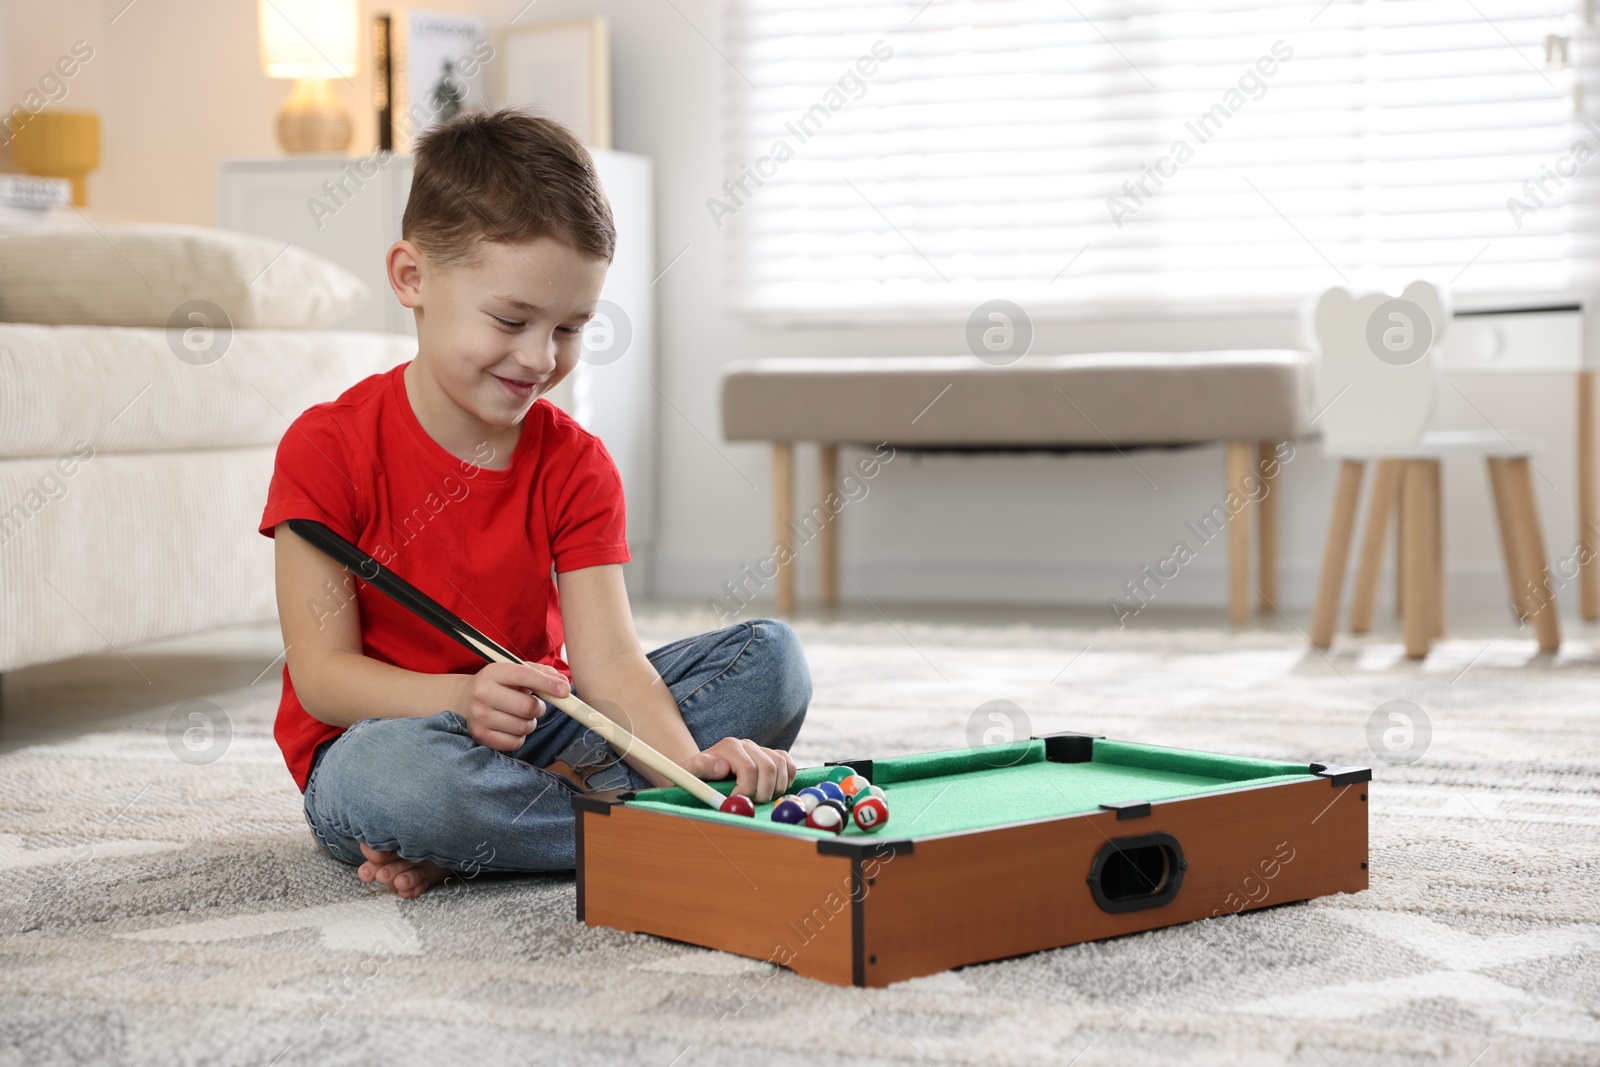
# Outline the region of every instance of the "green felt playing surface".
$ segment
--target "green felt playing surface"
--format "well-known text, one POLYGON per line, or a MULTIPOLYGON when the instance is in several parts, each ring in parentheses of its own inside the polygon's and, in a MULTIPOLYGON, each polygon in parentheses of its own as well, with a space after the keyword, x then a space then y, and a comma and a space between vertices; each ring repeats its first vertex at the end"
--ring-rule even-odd
MULTIPOLYGON (((844 836, 887 839, 925 837, 1096 811, 1103 802, 1146 801, 1153 803, 1245 786, 1266 785, 1310 776, 1310 766, 1096 739, 1090 763, 1053 763, 1046 760, 1043 740, 875 760, 871 780, 886 791, 891 818, 884 828, 870 836, 851 824, 844 836)), ((641 791, 629 806, 661 811, 781 832, 825 838, 835 836, 825 831, 771 821, 771 804, 757 805, 755 820, 712 810, 682 790, 665 788, 641 791)), ((836 767, 801 768, 791 792, 827 779, 836 767)), ((724 782, 711 785, 726 795, 734 783, 724 782)))

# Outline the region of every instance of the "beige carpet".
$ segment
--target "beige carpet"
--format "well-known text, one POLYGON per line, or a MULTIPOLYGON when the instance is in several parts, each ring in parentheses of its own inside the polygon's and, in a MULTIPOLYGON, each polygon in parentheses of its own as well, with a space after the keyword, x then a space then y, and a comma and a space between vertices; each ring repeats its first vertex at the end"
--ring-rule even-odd
MULTIPOLYGON (((1532 641, 1446 641, 1419 667, 1386 642, 1350 646, 1325 661, 1292 635, 973 628, 876 624, 801 625, 818 688, 799 751, 806 761, 962 746, 972 712, 990 698, 1015 701, 1039 730, 1073 728, 1135 740, 1273 757, 1373 764, 1371 890, 963 969, 870 992, 826 986, 732 956, 575 923, 571 878, 479 879, 402 905, 315 850, 269 733, 275 694, 217 694, 232 731, 224 756, 208 765, 177 758, 163 722, 28 748, 0 759, 0 1063, 213 1064, 836 1064, 1474 1064, 1600 1064, 1600 659, 1582 636, 1558 659, 1534 657, 1532 641), (1409 766, 1375 761, 1368 747, 1368 717, 1389 700, 1412 700, 1433 725, 1427 752, 1409 766)), ((652 643, 706 627, 704 619, 657 619, 643 628, 652 643)))

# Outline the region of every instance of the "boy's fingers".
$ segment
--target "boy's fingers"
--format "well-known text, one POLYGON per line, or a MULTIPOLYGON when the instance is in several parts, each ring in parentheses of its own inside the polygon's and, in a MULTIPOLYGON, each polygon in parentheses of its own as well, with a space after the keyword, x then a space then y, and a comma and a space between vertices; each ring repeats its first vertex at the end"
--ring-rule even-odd
POLYGON ((489 706, 495 711, 527 720, 543 715, 546 707, 543 701, 519 689, 502 686, 492 692, 488 700, 489 706))
POLYGON ((742 742, 750 751, 752 759, 758 770, 758 785, 755 800, 764 803, 775 797, 778 783, 778 763, 773 754, 749 740, 742 742))
POLYGON ((746 740, 737 740, 729 747, 739 758, 736 764, 737 789, 758 802, 765 802, 771 799, 776 778, 776 765, 772 757, 753 742, 746 740))
POLYGON ((520 688, 531 689, 559 696, 569 695, 570 687, 564 675, 554 669, 544 665, 532 664, 509 665, 516 671, 516 680, 507 684, 513 684, 520 688))

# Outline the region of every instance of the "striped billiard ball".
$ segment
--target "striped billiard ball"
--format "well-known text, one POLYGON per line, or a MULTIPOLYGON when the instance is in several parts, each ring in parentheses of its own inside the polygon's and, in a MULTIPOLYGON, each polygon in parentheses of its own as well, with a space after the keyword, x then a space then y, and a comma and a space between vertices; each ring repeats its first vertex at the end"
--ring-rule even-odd
POLYGON ((875 832, 889 821, 889 810, 884 801, 876 797, 868 795, 858 800, 852 812, 855 823, 864 832, 875 832))
POLYGON ((838 785, 847 797, 853 797, 862 793, 870 787, 870 783, 865 777, 858 775, 851 775, 839 781, 838 785))
POLYGON ((797 797, 804 806, 808 814, 815 809, 817 805, 829 798, 826 793, 815 787, 807 787, 798 791, 797 797))
POLYGON ((845 795, 844 791, 838 783, 826 780, 819 783, 814 787, 824 793, 826 798, 843 802, 845 795))

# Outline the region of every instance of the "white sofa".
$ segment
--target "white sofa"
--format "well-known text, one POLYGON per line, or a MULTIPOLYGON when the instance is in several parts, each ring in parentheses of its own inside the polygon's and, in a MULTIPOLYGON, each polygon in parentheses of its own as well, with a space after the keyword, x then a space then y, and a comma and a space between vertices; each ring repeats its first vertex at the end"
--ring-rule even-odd
MULTIPOLYGON (((212 627, 275 618, 271 541, 257 534, 277 441, 298 413, 415 354, 415 339, 394 335, 306 329, 233 328, 219 359, 199 366, 182 358, 182 331, 100 325, 36 325, 0 323, 0 672, 212 627)), ((0 306, 12 320, 34 308, 42 318, 62 317, 42 299, 19 308, 0 306)), ((157 280, 172 278, 144 262, 142 272, 157 280)), ((157 297, 159 318, 175 306, 168 297, 157 297)), ((235 310, 234 320, 249 322, 249 310, 235 310)))
POLYGON ((271 542, 256 533, 279 437, 299 412, 413 355, 415 340, 396 335, 327 331, 237 330, 225 357, 210 366, 191 366, 173 356, 165 330, 78 326, 0 325, 0 671, 216 626, 275 618, 271 542))

